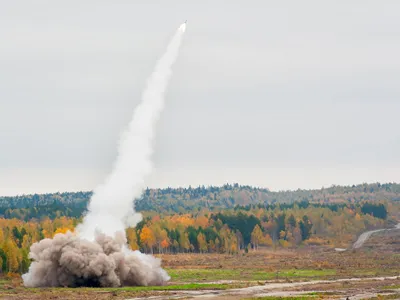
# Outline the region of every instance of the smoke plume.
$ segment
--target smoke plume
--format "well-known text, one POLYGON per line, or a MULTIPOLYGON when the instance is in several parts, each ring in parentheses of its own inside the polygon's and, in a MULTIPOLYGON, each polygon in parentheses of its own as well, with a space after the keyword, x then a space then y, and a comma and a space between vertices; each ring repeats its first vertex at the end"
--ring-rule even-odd
POLYGON ((121 136, 118 154, 113 170, 104 183, 96 188, 89 204, 88 213, 78 231, 82 237, 93 239, 95 230, 99 230, 104 233, 111 236, 117 231, 122 231, 128 226, 135 226, 141 219, 141 215, 134 212, 133 199, 139 197, 143 191, 145 179, 152 169, 151 156, 153 152, 153 143, 156 123, 164 106, 164 95, 171 73, 171 68, 177 57, 182 36, 187 24, 182 24, 168 46, 165 54, 158 62, 153 73, 148 80, 141 102, 134 112, 133 117, 126 132, 121 136))
POLYGON ((28 273, 23 275, 24 285, 28 287, 55 287, 59 286, 72 287, 86 286, 99 287, 118 287, 122 285, 163 285, 168 278, 168 274, 161 268, 161 261, 155 257, 138 252, 125 249, 126 241, 124 234, 118 233, 112 238, 103 234, 98 234, 94 241, 85 240, 69 232, 65 234, 56 234, 53 239, 44 239, 31 246, 30 257, 34 260, 28 273))
POLYGON ((167 85, 172 73, 171 68, 177 58, 182 37, 187 25, 182 24, 170 42, 165 53, 157 63, 154 71, 148 80, 147 85, 142 96, 142 101, 135 110, 131 121, 127 129, 121 136, 118 149, 118 156, 114 164, 113 169, 103 184, 99 185, 95 190, 88 206, 88 211, 82 222, 77 228, 76 233, 56 234, 53 239, 45 239, 32 245, 30 251, 30 257, 33 261, 27 274, 23 275, 24 285, 29 287, 54 286, 93 286, 114 287, 124 285, 160 285, 169 280, 169 276, 161 267, 161 261, 152 256, 128 249, 125 233, 125 229, 129 226, 135 226, 141 219, 141 214, 134 212, 134 199, 140 196, 144 188, 145 180, 152 168, 151 156, 153 152, 153 141, 155 133, 155 125, 164 106, 164 95, 167 85))

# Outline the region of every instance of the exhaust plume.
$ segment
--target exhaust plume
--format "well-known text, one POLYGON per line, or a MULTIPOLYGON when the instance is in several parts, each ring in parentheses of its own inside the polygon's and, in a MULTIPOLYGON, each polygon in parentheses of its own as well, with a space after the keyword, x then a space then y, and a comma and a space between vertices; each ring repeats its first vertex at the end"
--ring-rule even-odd
POLYGON ((166 52, 158 62, 153 73, 149 78, 142 97, 142 101, 133 113, 133 117, 127 129, 121 137, 116 161, 113 170, 104 183, 96 188, 89 204, 87 214, 78 230, 80 235, 89 239, 94 239, 95 229, 112 237, 116 231, 123 231, 126 227, 136 225, 141 219, 141 215, 134 212, 133 200, 140 196, 145 186, 145 178, 150 174, 152 167, 151 156, 153 152, 153 142, 156 123, 164 106, 164 94, 171 75, 171 68, 177 57, 182 36, 186 28, 185 22, 180 27, 168 46, 166 52))
POLYGON ((169 276, 161 267, 160 259, 128 249, 125 231, 127 227, 136 225, 141 219, 141 214, 134 211, 134 199, 140 196, 145 185, 145 179, 150 174, 152 167, 151 156, 153 152, 153 141, 155 133, 155 126, 164 106, 164 95, 172 73, 171 68, 177 58, 182 37, 186 27, 185 22, 179 28, 167 47, 166 52, 157 63, 154 71, 148 80, 147 85, 142 96, 142 102, 137 106, 127 129, 120 138, 118 149, 118 155, 111 172, 106 179, 104 183, 95 188, 93 195, 88 206, 88 211, 82 222, 77 228, 75 234, 69 232, 56 234, 53 239, 45 239, 32 245, 30 251, 30 257, 33 261, 27 274, 23 274, 24 285, 28 287, 59 286, 91 286, 114 287, 124 285, 161 285, 169 280, 169 276))

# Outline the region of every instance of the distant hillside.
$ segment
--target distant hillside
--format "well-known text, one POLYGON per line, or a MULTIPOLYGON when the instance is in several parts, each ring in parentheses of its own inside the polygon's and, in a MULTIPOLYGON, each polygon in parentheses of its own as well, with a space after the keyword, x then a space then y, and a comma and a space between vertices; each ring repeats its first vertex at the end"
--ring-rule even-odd
POLYGON ((138 210, 148 210, 160 212, 183 212, 203 207, 214 208, 230 208, 238 205, 242 206, 260 204, 289 203, 304 201, 318 203, 331 203, 347 201, 353 202, 366 201, 379 201, 383 200, 400 201, 400 184, 391 183, 387 184, 363 184, 355 186, 333 186, 329 188, 316 190, 308 190, 286 191, 272 192, 267 189, 263 189, 246 186, 241 186, 237 184, 231 185, 225 185, 221 187, 207 187, 168 189, 149 189, 145 190, 142 198, 136 201, 136 206, 138 210))
MULTIPOLYGON (((322 204, 331 203, 371 201, 400 201, 400 184, 392 183, 382 184, 377 183, 373 184, 364 184, 349 186, 334 186, 317 190, 302 190, 273 192, 266 189, 247 186, 242 186, 238 184, 229 184, 219 187, 210 186, 210 187, 152 189, 146 189, 141 198, 136 201, 136 209, 140 211, 152 211, 163 213, 191 212, 205 207, 209 209, 233 208, 238 205, 243 206, 262 204, 287 203, 299 202, 303 201, 322 204)), ((81 217, 93 192, 83 192, 69 193, 62 193, 25 195, 12 197, 0 197, 0 216, 7 218, 16 218, 26 220, 47 216, 53 218, 60 216, 81 217)))

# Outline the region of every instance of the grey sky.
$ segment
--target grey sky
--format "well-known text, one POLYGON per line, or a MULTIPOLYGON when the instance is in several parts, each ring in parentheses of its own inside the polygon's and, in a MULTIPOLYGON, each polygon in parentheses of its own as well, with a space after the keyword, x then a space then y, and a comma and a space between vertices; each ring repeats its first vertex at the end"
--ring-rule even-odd
POLYGON ((182 21, 189 20, 181 51, 168 92, 166 108, 159 123, 154 157, 155 171, 148 184, 153 187, 219 184, 230 182, 262 186, 274 189, 319 188, 324 185, 400 181, 400 58, 400 1, 188 1, 0 1, 0 195, 90 189, 103 180, 115 157, 118 135, 130 119, 133 109, 138 103, 146 80, 170 38, 182 21))

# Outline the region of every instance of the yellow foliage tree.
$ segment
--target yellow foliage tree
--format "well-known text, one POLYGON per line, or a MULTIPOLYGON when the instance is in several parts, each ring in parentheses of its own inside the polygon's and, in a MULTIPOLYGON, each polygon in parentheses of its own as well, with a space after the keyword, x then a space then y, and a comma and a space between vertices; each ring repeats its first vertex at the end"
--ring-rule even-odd
POLYGON ((190 244, 189 240, 188 235, 187 233, 182 232, 180 233, 179 244, 180 248, 184 251, 186 251, 190 249, 190 244))
POLYGON ((253 249, 256 250, 261 242, 262 242, 263 236, 261 229, 258 224, 254 227, 254 228, 251 234, 251 242, 253 246, 253 249))
POLYGON ((209 219, 207 217, 203 216, 198 216, 200 217, 197 217, 195 221, 195 225, 198 227, 206 228, 207 227, 209 223, 209 219))
POLYGON ((197 241, 199 246, 200 253, 201 251, 202 253, 207 251, 208 249, 206 241, 204 234, 200 232, 197 237, 197 241))
POLYGON ((128 228, 126 231, 127 238, 128 242, 129 245, 132 250, 138 250, 139 248, 137 242, 137 237, 136 232, 134 228, 128 228))
POLYGON ((74 230, 75 229, 71 229, 67 227, 59 227, 61 228, 57 228, 53 235, 53 236, 59 233, 65 234, 66 233, 69 231, 69 232, 73 232, 74 230))
POLYGON ((268 233, 264 236, 263 243, 264 244, 267 246, 271 246, 273 245, 273 241, 270 235, 268 233))
POLYGON ((7 263, 8 271, 12 273, 14 273, 18 272, 19 268, 19 261, 18 259, 19 255, 19 251, 16 245, 12 239, 7 239, 7 241, 6 241, 3 249, 7 258, 7 263))
POLYGON ((288 241, 281 239, 280 238, 279 243, 283 248, 287 248, 291 245, 290 244, 288 241))
POLYGON ((155 238, 154 234, 150 228, 146 226, 144 226, 141 231, 140 235, 140 239, 143 245, 144 245, 151 251, 149 252, 153 252, 153 246, 154 246, 156 241, 155 238))

